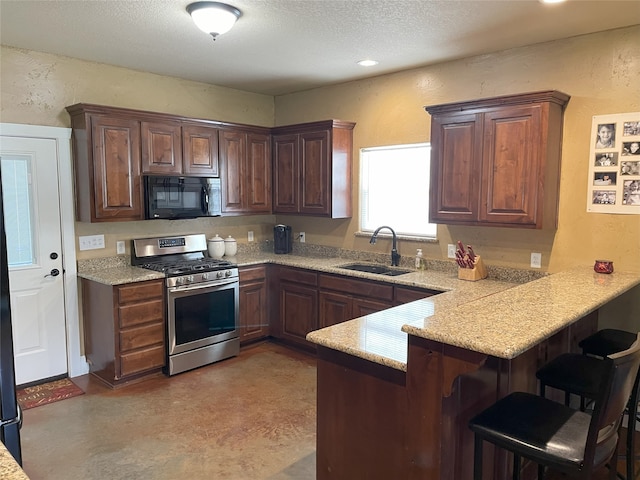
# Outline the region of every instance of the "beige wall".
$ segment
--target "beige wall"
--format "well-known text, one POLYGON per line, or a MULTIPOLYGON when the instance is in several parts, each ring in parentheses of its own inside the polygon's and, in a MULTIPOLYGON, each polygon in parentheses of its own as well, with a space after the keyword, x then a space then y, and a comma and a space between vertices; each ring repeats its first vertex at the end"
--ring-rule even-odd
MULTIPOLYGON (((430 118, 422 106, 501 95, 551 89, 560 90, 572 96, 565 113, 559 209, 559 228, 555 231, 536 231, 519 229, 439 226, 437 244, 419 244, 401 240, 398 247, 402 255, 414 256, 416 247, 422 247, 427 257, 446 258, 447 244, 459 239, 474 245, 488 263, 529 268, 530 252, 542 252, 543 269, 554 272, 576 264, 590 264, 597 258, 610 258, 618 269, 640 269, 640 216, 634 215, 590 214, 586 212, 587 178, 592 116, 628 112, 640 112, 640 27, 632 27, 470 58, 355 82, 276 97, 276 125, 288 124, 330 117, 357 122, 354 132, 355 179, 358 171, 357 152, 363 147, 429 141, 430 118)), ((344 246, 348 248, 389 250, 389 242, 380 241, 375 247, 369 245, 366 238, 353 237, 359 225, 356 217, 348 221, 318 221, 311 219, 291 217, 286 219, 296 231, 305 230, 309 242, 344 246)), ((358 188, 354 192, 354 203, 358 203, 358 188)))
MULTIPOLYGON (((488 263, 528 268, 531 251, 543 253, 543 269, 553 272, 578 264, 591 264, 595 258, 612 258, 617 270, 640 269, 640 216, 586 213, 587 179, 591 116, 640 111, 640 49, 640 25, 436 65, 379 77, 274 98, 246 92, 41 53, 2 47, 0 61, 0 121, 69 127, 69 119, 63 107, 80 102, 110 105, 267 126, 333 118, 357 122, 354 134, 354 177, 357 181, 359 148, 371 146, 429 141, 430 118, 422 106, 507 94, 553 89, 572 95, 565 116, 558 227, 556 231, 439 226, 437 243, 399 241, 400 254, 412 257, 419 246, 429 258, 446 258, 446 245, 459 239, 474 245, 488 263)), ((275 221, 292 224, 295 232, 305 230, 308 242, 365 250, 388 251, 390 242, 384 240, 371 247, 366 238, 354 237, 358 225, 357 216, 349 221, 271 215, 176 222, 137 222, 113 224, 76 224, 78 235, 106 233, 107 249, 80 253, 79 258, 115 254, 115 241, 139 236, 196 231, 234 235, 239 241, 246 241, 246 230, 254 230, 258 239, 268 238, 275 221)), ((623 298, 619 305, 639 311, 638 287, 623 298)), ((357 213, 358 189, 354 187, 354 206, 357 213)))
MULTIPOLYGON (((145 110, 270 127, 274 122, 274 100, 272 96, 260 95, 171 77, 167 77, 54 55, 5 47, 0 50, 0 122, 70 127, 70 119, 64 107, 77 103, 89 103, 145 110)), ((125 240, 129 251, 129 239, 145 236, 200 232, 209 234, 232 235, 240 241, 246 241, 248 230, 254 231, 256 239, 267 238, 275 222, 273 215, 262 216, 207 219, 174 222, 162 221, 104 223, 96 224, 76 222, 76 235, 105 234, 106 249, 77 252, 79 259, 116 255, 116 240, 125 240)))

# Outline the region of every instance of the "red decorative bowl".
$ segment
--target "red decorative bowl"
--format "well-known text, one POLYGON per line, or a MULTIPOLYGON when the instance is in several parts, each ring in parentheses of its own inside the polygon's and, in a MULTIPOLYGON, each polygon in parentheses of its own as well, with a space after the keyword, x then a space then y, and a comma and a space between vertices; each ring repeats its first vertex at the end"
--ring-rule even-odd
POLYGON ((594 266, 594 271, 598 273, 609 274, 613 273, 614 269, 613 264, 613 262, 608 260, 596 260, 594 266))

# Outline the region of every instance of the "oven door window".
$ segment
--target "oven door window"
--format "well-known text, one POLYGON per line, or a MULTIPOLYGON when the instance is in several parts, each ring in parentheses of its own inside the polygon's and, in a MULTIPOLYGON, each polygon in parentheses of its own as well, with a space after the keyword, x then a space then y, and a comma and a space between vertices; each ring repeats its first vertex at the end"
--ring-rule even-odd
POLYGON ((170 306, 169 324, 170 336, 170 353, 177 353, 226 340, 237 336, 237 293, 238 289, 237 284, 220 288, 205 289, 170 292, 169 296, 170 306))

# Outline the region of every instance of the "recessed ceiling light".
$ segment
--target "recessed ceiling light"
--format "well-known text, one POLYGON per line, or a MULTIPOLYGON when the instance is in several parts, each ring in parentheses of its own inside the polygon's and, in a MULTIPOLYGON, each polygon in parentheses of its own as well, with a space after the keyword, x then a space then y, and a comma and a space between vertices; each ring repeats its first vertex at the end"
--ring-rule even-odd
POLYGON ((549 4, 562 3, 566 1, 567 0, 538 0, 541 2, 539 3, 549 4))
POLYGON ((361 66, 368 67, 377 65, 380 62, 373 60, 362 60, 357 62, 357 64, 361 66))

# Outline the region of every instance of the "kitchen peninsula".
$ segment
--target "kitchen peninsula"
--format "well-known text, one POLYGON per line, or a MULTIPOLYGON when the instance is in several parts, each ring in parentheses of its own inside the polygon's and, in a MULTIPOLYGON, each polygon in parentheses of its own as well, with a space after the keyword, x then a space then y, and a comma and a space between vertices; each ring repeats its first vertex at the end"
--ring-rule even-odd
MULTIPOLYGON (((472 479, 473 437, 467 426, 468 420, 476 413, 512 391, 536 391, 535 370, 562 352, 577 351, 577 342, 597 329, 598 308, 640 283, 640 274, 620 272, 610 275, 596 274, 591 267, 578 267, 467 301, 461 296, 452 292, 421 300, 310 333, 307 338, 318 345, 317 480, 349 478, 389 478, 461 480, 472 479), (372 335, 376 326, 381 330, 396 324, 408 335, 406 343, 376 342, 372 335)), ((502 452, 485 448, 485 478, 510 479, 510 458, 502 452)))

